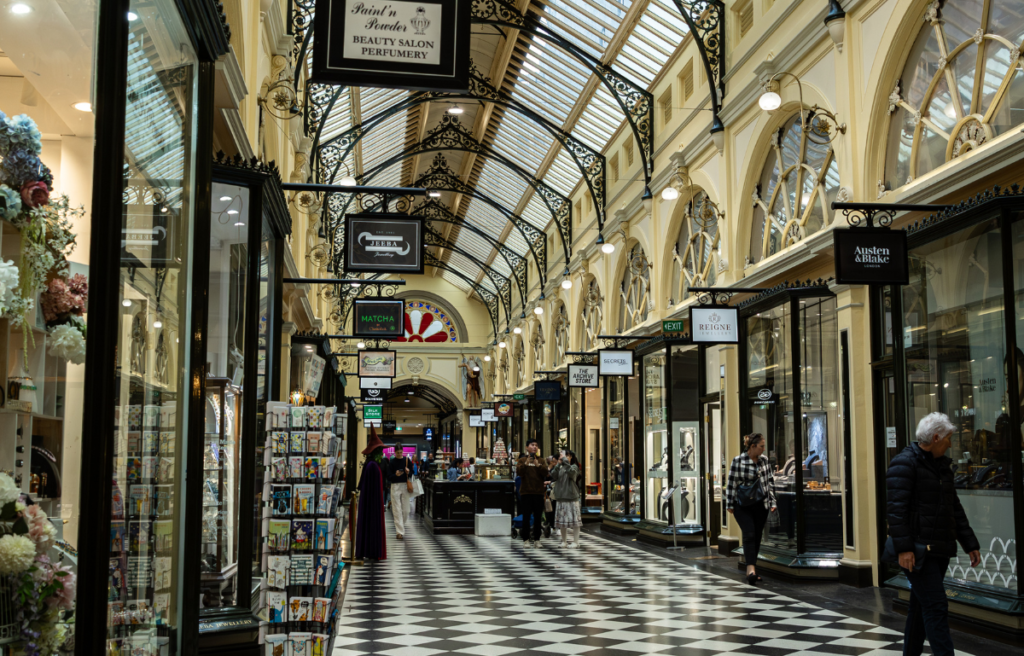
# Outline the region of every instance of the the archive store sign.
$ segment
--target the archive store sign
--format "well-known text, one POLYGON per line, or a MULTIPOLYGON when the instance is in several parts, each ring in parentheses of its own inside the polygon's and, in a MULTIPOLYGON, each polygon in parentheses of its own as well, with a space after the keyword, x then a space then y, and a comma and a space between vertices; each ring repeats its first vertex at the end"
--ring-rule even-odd
POLYGON ((459 92, 468 91, 471 0, 317 0, 314 25, 313 66, 311 79, 316 82, 363 86, 459 92))

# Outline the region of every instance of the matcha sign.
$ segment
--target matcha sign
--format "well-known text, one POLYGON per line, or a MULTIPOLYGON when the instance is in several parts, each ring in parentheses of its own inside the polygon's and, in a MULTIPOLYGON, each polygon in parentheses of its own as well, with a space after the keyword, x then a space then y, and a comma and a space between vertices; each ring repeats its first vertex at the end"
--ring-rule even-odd
POLYGON ((404 333, 404 309, 403 302, 398 300, 357 299, 354 303, 354 335, 360 337, 401 337, 404 333))

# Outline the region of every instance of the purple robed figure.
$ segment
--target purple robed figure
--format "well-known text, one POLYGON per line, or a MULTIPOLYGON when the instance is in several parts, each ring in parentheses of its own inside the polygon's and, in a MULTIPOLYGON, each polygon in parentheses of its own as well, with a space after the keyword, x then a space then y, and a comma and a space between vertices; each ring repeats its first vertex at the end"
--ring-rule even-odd
MULTIPOLYGON (((364 558, 382 560, 386 559, 386 541, 384 517, 384 502, 383 473, 379 463, 369 458, 364 466, 358 485, 359 493, 354 557, 359 560, 364 558)), ((384 447, 372 426, 369 443, 363 451, 363 455, 370 455, 384 447)))

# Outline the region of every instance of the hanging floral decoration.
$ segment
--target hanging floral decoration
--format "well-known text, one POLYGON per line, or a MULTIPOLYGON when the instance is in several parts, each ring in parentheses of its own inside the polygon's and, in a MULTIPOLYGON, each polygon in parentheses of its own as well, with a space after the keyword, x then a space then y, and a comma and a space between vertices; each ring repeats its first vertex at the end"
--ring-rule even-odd
POLYGON ((86 327, 83 317, 87 307, 88 285, 86 278, 80 274, 76 274, 67 280, 57 277, 50 280, 45 291, 40 296, 41 307, 50 337, 48 341, 50 354, 67 360, 75 364, 84 364, 86 327))
MULTIPOLYGON (((28 324, 35 308, 35 295, 43 291, 51 295, 51 311, 55 312, 53 321, 47 316, 47 326, 72 325, 79 330, 84 352, 85 325, 81 318, 85 308, 86 287, 84 277, 77 283, 70 279, 68 257, 76 245, 73 222, 85 216, 84 208, 72 208, 67 195, 51 196, 53 178, 50 170, 41 162, 42 136, 33 120, 27 114, 9 118, 0 113, 0 216, 19 229, 21 236, 21 268, 0 259, 0 314, 9 318, 14 328, 28 324), (57 311, 66 294, 81 296, 81 306, 69 305, 66 312, 57 311), (52 287, 53 280, 61 280, 63 287, 52 287), (16 275, 17 285, 11 284, 16 275)), ((24 330, 25 348, 30 340, 34 342, 31 330, 24 330)), ((64 342, 72 337, 67 333, 64 342)))
POLYGON ((69 568, 52 562, 46 554, 56 537, 56 530, 41 507, 24 503, 19 489, 9 475, 0 473, 0 532, 6 533, 0 538, 0 576, 8 577, 13 583, 14 597, 11 601, 21 627, 22 649, 25 656, 50 656, 62 650, 72 632, 70 626, 65 621, 63 611, 71 611, 74 605, 76 578, 69 568))

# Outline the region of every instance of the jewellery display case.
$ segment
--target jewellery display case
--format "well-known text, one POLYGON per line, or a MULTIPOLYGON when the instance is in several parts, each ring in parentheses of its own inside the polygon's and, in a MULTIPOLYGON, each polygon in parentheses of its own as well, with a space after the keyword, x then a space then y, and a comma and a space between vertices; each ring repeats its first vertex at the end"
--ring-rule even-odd
POLYGON ((208 378, 206 391, 205 428, 203 447, 203 469, 201 555, 200 559, 201 587, 204 608, 215 608, 230 604, 236 585, 235 577, 238 567, 238 541, 236 519, 239 513, 240 483, 240 459, 242 436, 239 421, 242 415, 242 389, 226 378, 208 378))

